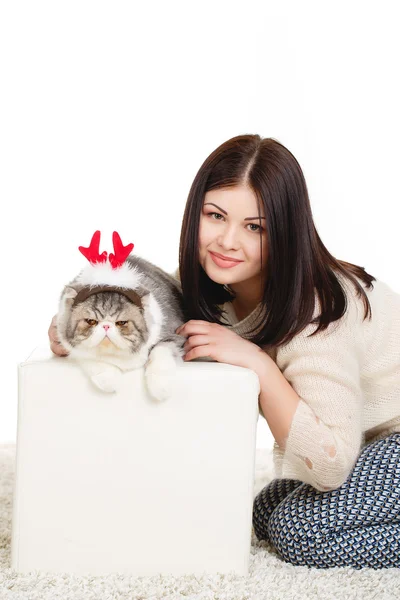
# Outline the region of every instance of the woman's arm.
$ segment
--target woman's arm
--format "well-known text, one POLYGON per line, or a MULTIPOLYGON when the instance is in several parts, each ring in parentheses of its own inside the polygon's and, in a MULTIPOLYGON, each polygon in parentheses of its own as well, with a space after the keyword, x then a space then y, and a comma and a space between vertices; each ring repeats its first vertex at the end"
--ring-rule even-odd
POLYGON ((335 489, 344 483, 354 465, 361 448, 363 420, 363 391, 361 385, 360 367, 364 354, 362 319, 353 303, 349 302, 348 312, 341 320, 330 324, 326 330, 312 337, 308 337, 315 329, 316 325, 310 325, 287 344, 278 349, 276 366, 269 356, 261 358, 253 356, 253 364, 247 367, 256 371, 260 380, 260 407, 276 440, 274 447, 274 461, 278 477, 301 480, 322 491, 335 489))
POLYGON ((300 398, 281 372, 279 368, 273 360, 263 351, 258 354, 258 360, 253 362, 249 368, 256 372, 259 378, 261 391, 260 390, 259 401, 261 411, 268 424, 272 434, 280 448, 284 449, 286 441, 288 437, 294 415, 297 409, 300 398))

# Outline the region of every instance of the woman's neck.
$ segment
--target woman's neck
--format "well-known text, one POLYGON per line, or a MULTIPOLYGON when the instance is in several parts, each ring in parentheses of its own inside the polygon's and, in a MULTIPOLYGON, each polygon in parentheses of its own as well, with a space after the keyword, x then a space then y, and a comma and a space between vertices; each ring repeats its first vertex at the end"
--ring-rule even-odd
POLYGON ((235 295, 235 299, 231 302, 238 317, 244 318, 254 310, 262 299, 262 292, 260 282, 251 282, 247 281, 236 283, 229 285, 229 287, 235 295))
POLYGON ((256 308, 259 303, 259 299, 253 299, 253 300, 249 298, 243 299, 237 296, 232 302, 232 305, 235 311, 237 317, 239 321, 243 319, 249 315, 256 308))

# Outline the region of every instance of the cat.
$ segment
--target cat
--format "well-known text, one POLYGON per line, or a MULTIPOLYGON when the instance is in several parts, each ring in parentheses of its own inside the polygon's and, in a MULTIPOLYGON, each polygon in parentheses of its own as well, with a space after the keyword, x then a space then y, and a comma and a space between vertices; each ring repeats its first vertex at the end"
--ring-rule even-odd
POLYGON ((178 367, 183 361, 185 338, 174 331, 187 320, 180 283, 171 275, 149 261, 135 255, 126 257, 125 263, 130 277, 130 286, 87 285, 81 273, 63 288, 59 301, 57 320, 57 331, 60 343, 69 351, 68 358, 78 362, 96 387, 107 393, 117 392, 119 380, 124 371, 143 367, 147 389, 153 398, 162 402, 172 396, 178 367), (131 283, 133 277, 135 282, 133 290, 131 283))

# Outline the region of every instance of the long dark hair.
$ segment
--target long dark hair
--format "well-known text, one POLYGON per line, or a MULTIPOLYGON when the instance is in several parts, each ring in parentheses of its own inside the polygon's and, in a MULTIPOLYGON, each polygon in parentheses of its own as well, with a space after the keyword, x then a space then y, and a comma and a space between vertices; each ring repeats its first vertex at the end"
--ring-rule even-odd
MULTIPOLYGON (((363 296, 365 311, 364 319, 371 316, 371 307, 363 288, 356 278, 361 278, 369 288, 376 278, 366 272, 364 268, 334 258, 322 243, 314 224, 306 183, 301 167, 291 152, 276 140, 250 134, 235 137, 222 144, 209 155, 198 171, 189 192, 182 223, 179 252, 179 270, 187 318, 221 323, 222 304, 235 298, 233 290, 210 279, 200 264, 198 244, 200 218, 205 194, 210 190, 245 185, 251 188, 257 199, 259 215, 261 202, 264 208, 268 259, 264 269, 261 256, 261 273, 264 274, 262 305, 268 308, 251 331, 259 330, 249 339, 259 346, 273 347, 286 344, 310 323, 318 323, 318 328, 310 335, 315 335, 343 316, 347 308, 346 294, 335 272, 341 273, 353 283, 359 297, 363 296), (315 307, 315 292, 319 298, 322 313, 312 321, 315 307)), ((262 249, 262 240, 260 232, 260 253, 262 249)))

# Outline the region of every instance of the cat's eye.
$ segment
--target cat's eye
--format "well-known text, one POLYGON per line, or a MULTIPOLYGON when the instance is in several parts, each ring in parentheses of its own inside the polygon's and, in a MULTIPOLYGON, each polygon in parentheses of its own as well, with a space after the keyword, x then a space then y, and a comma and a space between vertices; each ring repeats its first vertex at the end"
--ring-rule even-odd
POLYGON ((123 326, 127 324, 128 323, 127 319, 126 321, 117 321, 116 324, 118 326, 123 326))
POLYGON ((86 324, 87 323, 91 326, 93 326, 97 324, 98 322, 97 320, 91 319, 85 319, 86 324))

